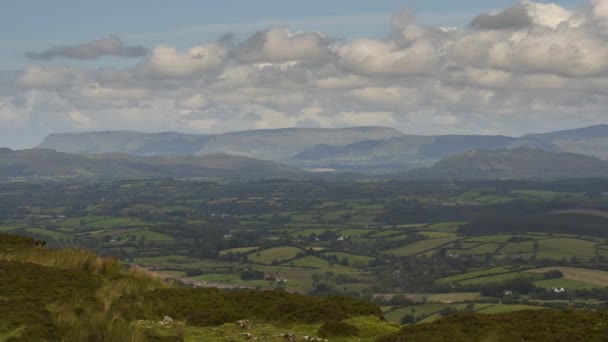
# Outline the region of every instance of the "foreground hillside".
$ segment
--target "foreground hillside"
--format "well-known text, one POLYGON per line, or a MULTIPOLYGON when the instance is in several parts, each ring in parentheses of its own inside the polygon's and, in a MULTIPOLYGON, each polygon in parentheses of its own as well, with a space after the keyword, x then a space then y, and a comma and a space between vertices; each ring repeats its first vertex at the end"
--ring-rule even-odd
POLYGON ((458 314, 427 324, 410 325, 399 330, 397 325, 386 323, 377 305, 346 297, 313 297, 280 291, 226 291, 178 287, 164 282, 140 270, 123 270, 115 259, 100 258, 86 251, 44 249, 39 242, 24 237, 0 234, 0 301, 0 341, 243 341, 252 340, 275 341, 487 341, 544 341, 603 340, 608 332, 608 315, 604 312, 543 310, 494 315, 458 314))
POLYGON ((309 177, 308 173, 295 168, 271 162, 244 157, 217 154, 198 157, 193 156, 171 157, 141 157, 116 154, 109 154, 85 156, 40 149, 13 151, 9 149, 0 149, 0 178, 51 178, 55 179, 86 178, 111 179, 162 178, 229 178, 252 179, 281 178, 302 178, 309 177))
POLYGON ((243 340, 245 336, 257 334, 264 340, 285 340, 285 336, 322 335, 329 337, 343 328, 352 329, 347 335, 356 335, 369 341, 378 332, 385 334, 398 330, 395 326, 383 322, 380 309, 377 305, 345 297, 314 297, 284 292, 231 291, 225 292, 214 289, 177 288, 139 270, 123 271, 116 259, 100 258, 86 251, 44 249, 34 240, 18 236, 0 234, 0 328, 0 341, 139 341, 160 340, 175 341, 190 340, 194 341, 209 340, 243 340))

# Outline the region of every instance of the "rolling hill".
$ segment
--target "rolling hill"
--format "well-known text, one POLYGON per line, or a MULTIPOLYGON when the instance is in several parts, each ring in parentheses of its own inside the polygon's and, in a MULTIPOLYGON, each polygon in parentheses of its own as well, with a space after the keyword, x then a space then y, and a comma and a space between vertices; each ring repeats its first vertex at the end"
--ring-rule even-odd
POLYGON ((44 178, 63 179, 86 178, 109 179, 160 178, 229 178, 252 179, 287 178, 306 178, 312 175, 295 168, 268 161, 264 161, 245 157, 216 154, 201 156, 168 157, 162 156, 148 157, 132 156, 121 154, 79 155, 40 149, 13 151, 9 149, 0 149, 0 179, 15 178, 44 178))
POLYGON ((307 128, 294 128, 244 131, 210 135, 185 134, 172 132, 158 133, 147 133, 123 131, 90 132, 49 135, 39 147, 68 153, 83 154, 96 154, 119 153, 137 156, 202 156, 212 154, 227 154, 274 161, 309 170, 322 169, 343 172, 357 172, 381 174, 390 173, 430 166, 448 156, 474 150, 507 150, 525 148, 557 153, 566 152, 582 154, 608 160, 608 125, 598 125, 584 128, 538 134, 531 134, 518 137, 479 135, 444 135, 438 136, 406 135, 392 128, 378 127, 362 127, 335 129, 307 128))
POLYGON ((492 179, 520 179, 551 180, 571 178, 608 178, 608 162, 591 156, 572 153, 556 153, 536 149, 518 148, 510 150, 476 150, 449 156, 436 163, 431 167, 414 170, 405 173, 405 177, 409 179, 452 179, 469 180, 492 179))
POLYGON ((197 135, 169 132, 153 134, 123 131, 88 132, 82 133, 56 134, 49 135, 38 148, 53 149, 61 152, 82 154, 121 153, 144 156, 159 155, 168 156, 222 154, 239 155, 268 160, 276 160, 289 157, 319 144, 336 145, 346 145, 360 141, 392 138, 403 134, 393 128, 373 127, 359 127, 355 128, 332 129, 296 128, 235 132, 213 135, 197 135))

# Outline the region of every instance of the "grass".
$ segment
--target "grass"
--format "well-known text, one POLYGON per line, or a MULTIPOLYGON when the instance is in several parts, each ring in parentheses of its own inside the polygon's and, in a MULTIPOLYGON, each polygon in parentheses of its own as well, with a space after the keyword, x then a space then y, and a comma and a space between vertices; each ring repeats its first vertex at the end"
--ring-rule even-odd
POLYGON ((338 232, 340 235, 347 236, 364 236, 368 234, 376 232, 374 230, 366 229, 343 229, 345 230, 341 230, 338 232))
POLYGON ((455 233, 447 232, 426 231, 421 231, 416 233, 418 235, 429 238, 450 238, 459 236, 455 233))
POLYGON ((281 247, 277 247, 256 252, 248 255, 248 260, 252 262, 266 264, 270 264, 274 261, 280 262, 290 260, 295 258, 298 254, 302 252, 300 248, 288 246, 281 247))
POLYGON ((478 255, 483 254, 494 254, 496 251, 500 246, 500 245, 492 243, 486 243, 474 247, 469 249, 466 249, 458 251, 459 253, 464 254, 478 255))
POLYGON ((383 230, 385 231, 380 231, 376 232, 373 234, 369 235, 370 238, 380 238, 391 237, 397 235, 403 235, 404 233, 403 231, 399 230, 383 230))
POLYGON ((418 254, 430 250, 457 240, 459 238, 439 238, 437 239, 430 239, 418 241, 407 245, 391 249, 384 251, 384 254, 387 254, 400 257, 403 256, 408 256, 418 254))
POLYGON ((447 277, 438 280, 438 282, 443 283, 456 283, 464 280, 476 278, 493 275, 508 273, 515 271, 516 270, 510 267, 502 266, 504 267, 498 267, 481 270, 469 272, 447 277))
POLYGON ((330 264, 327 260, 314 256, 307 256, 300 258, 296 259, 288 264, 299 267, 306 267, 315 268, 323 272, 331 271, 338 274, 343 274, 354 273, 353 269, 349 267, 338 264, 330 264))
MULTIPOLYGON (((251 340, 256 340, 272 342, 283 342, 287 340, 283 335, 290 333, 294 334, 298 341, 303 341, 305 336, 319 337, 318 331, 322 324, 274 324, 258 322, 254 321, 251 327, 246 332, 251 335, 251 340)), ((344 320, 344 322, 355 325, 360 329, 357 338, 341 337, 328 337, 327 342, 342 342, 350 341, 373 342, 378 337, 399 331, 399 325, 381 321, 376 316, 361 316, 344 320)), ((234 323, 229 323, 216 327, 187 327, 184 336, 184 341, 207 341, 211 342, 240 341, 244 339, 244 330, 234 323)))
POLYGON ((341 228, 310 228, 312 229, 307 229, 294 232, 291 232, 289 235, 293 238, 302 237, 306 237, 306 238, 314 234, 318 236, 322 234, 327 231, 334 232, 338 231, 341 228))
POLYGON ((219 254, 220 256, 224 256, 230 254, 230 253, 235 254, 246 254, 248 253, 256 250, 260 248, 258 247, 242 247, 238 248, 233 248, 220 251, 219 254))
POLYGON ((350 265, 352 265, 356 263, 360 263, 364 265, 368 265, 371 261, 375 260, 375 258, 367 256, 359 255, 343 252, 326 252, 321 254, 324 256, 334 256, 338 258, 338 260, 341 260, 345 258, 348 259, 350 265))
POLYGON ((524 253, 532 253, 534 249, 534 242, 532 241, 526 241, 522 242, 518 242, 508 243, 503 247, 500 249, 499 253, 503 254, 524 253))
POLYGON ((559 270, 563 274, 565 279, 568 279, 591 284, 599 286, 608 286, 608 271, 594 270, 578 268, 570 267, 549 267, 547 268, 543 268, 531 270, 529 272, 539 273, 543 273, 547 272, 551 270, 559 270))
POLYGON ((567 290, 576 290, 581 289, 588 290, 599 287, 596 285, 592 284, 575 280, 564 278, 560 278, 556 279, 552 279, 540 280, 534 282, 534 285, 538 287, 547 289, 556 288, 564 288, 567 290))
POLYGON ((534 190, 513 190, 511 194, 519 195, 536 200, 545 201, 550 201, 564 196, 566 194, 559 192, 552 191, 534 190))
POLYGON ((134 236, 137 240, 144 239, 147 241, 161 241, 165 242, 169 241, 173 241, 176 240, 172 237, 168 235, 154 231, 148 230, 139 230, 137 231, 133 231, 123 234, 123 236, 134 236))
POLYGON ((541 279, 543 275, 538 275, 529 273, 517 272, 512 272, 510 273, 506 273, 475 278, 459 281, 458 284, 463 286, 470 285, 478 285, 492 283, 499 283, 504 281, 518 278, 523 277, 534 279, 541 279))
POLYGON ((460 226, 465 224, 469 222, 438 222, 440 223, 435 223, 428 225, 426 230, 437 231, 451 232, 455 232, 459 226, 460 226))
POLYGON ((71 235, 62 233, 60 232, 42 228, 30 227, 32 228, 27 228, 23 229, 28 233, 37 236, 54 239, 57 240, 62 239, 71 238, 71 235))
POLYGON ((427 302, 433 302, 448 303, 468 301, 473 301, 481 299, 483 297, 477 292, 464 292, 460 293, 449 293, 433 294, 427 297, 427 302))
POLYGON ((557 260, 568 259, 574 256, 578 258, 590 259, 594 257, 596 253, 595 250, 597 243, 589 241, 567 238, 551 238, 553 239, 539 240, 539 248, 537 254, 537 259, 548 258, 557 260))
POLYGON ((98 221, 92 222, 86 226, 97 229, 124 227, 137 226, 143 226, 147 225, 140 220, 135 218, 128 217, 123 218, 111 218, 105 219, 98 221))
POLYGON ((546 308, 537 306, 525 305, 516 304, 512 305, 502 304, 496 304, 480 310, 479 309, 478 313, 487 314, 497 314, 508 313, 516 311, 531 310, 541 310, 546 308))

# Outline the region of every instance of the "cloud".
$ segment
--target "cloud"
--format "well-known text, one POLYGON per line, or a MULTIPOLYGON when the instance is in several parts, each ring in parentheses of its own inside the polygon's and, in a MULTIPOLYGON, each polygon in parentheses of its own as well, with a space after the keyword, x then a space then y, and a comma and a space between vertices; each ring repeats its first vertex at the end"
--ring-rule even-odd
POLYGON ((31 65, 26 67, 21 76, 17 80, 17 84, 26 88, 32 88, 55 89, 67 87, 73 82, 76 77, 76 72, 68 67, 62 66, 49 66, 31 65))
POLYGON ((501 12, 494 14, 481 14, 473 19, 470 26, 474 29, 483 30, 503 30, 528 28, 533 24, 532 19, 527 10, 524 6, 520 5, 506 9, 501 12))
POLYGON ((0 121, 12 123, 0 125, 0 138, 19 132, 31 135, 35 144, 47 133, 58 131, 117 129, 203 133, 290 126, 329 127, 380 125, 394 126, 410 133, 423 134, 480 132, 484 133, 517 134, 605 122, 608 102, 608 1, 591 0, 585 8, 570 10, 556 4, 522 1, 505 9, 472 17, 469 26, 449 29, 425 25, 410 12, 397 12, 387 24, 385 36, 337 39, 320 32, 295 32, 280 27, 264 30, 239 40, 234 36, 225 36, 215 41, 198 43, 188 49, 169 44, 158 45, 134 66, 121 68, 106 67, 96 69, 65 65, 30 65, 18 72, 0 76, 0 121))
POLYGON ((331 58, 330 40, 316 32, 305 32, 293 33, 286 29, 272 29, 265 31, 259 32, 253 35, 239 46, 234 52, 234 56, 238 61, 246 63, 278 63, 294 61, 299 61, 314 62, 323 61, 331 58))
POLYGON ((216 43, 212 43, 190 48, 188 51, 180 52, 175 48, 167 45, 160 45, 153 50, 151 56, 143 65, 143 70, 155 76, 170 78, 188 78, 200 76, 200 74, 206 71, 217 70, 224 61, 227 55, 227 49, 221 45, 216 43))
POLYGON ((87 60, 99 59, 104 56, 114 56, 132 58, 143 57, 148 54, 148 49, 140 45, 132 46, 125 46, 121 40, 115 36, 111 36, 75 45, 55 46, 41 52, 26 52, 25 54, 28 58, 38 60, 49 60, 57 58, 63 58, 87 60))

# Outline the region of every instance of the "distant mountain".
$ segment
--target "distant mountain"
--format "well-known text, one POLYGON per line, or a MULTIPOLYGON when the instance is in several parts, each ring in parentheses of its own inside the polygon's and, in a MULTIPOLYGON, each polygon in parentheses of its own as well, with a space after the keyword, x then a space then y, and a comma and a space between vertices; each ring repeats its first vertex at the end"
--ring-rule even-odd
MULTIPOLYGON (((597 125, 588 127, 576 129, 559 131, 541 134, 532 134, 522 137, 522 140, 534 141, 538 144, 545 146, 552 146, 557 150, 565 152, 579 153, 589 155, 608 160, 608 125, 597 125)), ((530 145, 521 144, 526 146, 533 147, 530 145)))
POLYGON ((492 179, 515 179, 552 180, 574 178, 608 178, 608 162, 594 157, 571 153, 557 153, 534 149, 518 148, 510 150, 476 150, 454 155, 447 157, 436 163, 431 167, 409 171, 404 174, 405 179, 414 179, 471 180, 492 179))
POLYGON ((68 153, 88 154, 120 153, 138 156, 173 156, 221 154, 235 155, 273 161, 308 170, 317 170, 383 174, 429 166, 448 156, 473 150, 534 149, 557 153, 568 152, 588 155, 608 160, 608 125, 599 125, 584 128, 539 134, 531 134, 520 137, 473 135, 448 135, 436 136, 406 135, 392 128, 378 127, 364 127, 333 129, 307 128, 293 128, 236 132, 212 135, 198 135, 169 132, 161 133, 147 133, 123 131, 92 132, 49 135, 39 147, 68 153))
POLYGON ((368 140, 387 139, 403 135, 402 133, 392 128, 376 127, 357 127, 339 129, 295 128, 236 132, 213 135, 197 135, 176 133, 172 132, 152 134, 126 131, 115 131, 57 134, 49 135, 38 148, 57 150, 61 152, 82 154, 121 153, 146 156, 157 155, 169 156, 192 155, 223 154, 238 155, 267 160, 276 160, 289 157, 320 144, 334 145, 338 146, 351 144, 355 142, 368 140))
POLYGON ((152 157, 131 156, 122 154, 77 155, 41 149, 14 151, 7 149, 0 149, 0 179, 25 178, 42 178, 65 179, 85 178, 108 179, 159 178, 228 178, 251 179, 292 178, 310 178, 311 174, 301 170, 269 161, 265 161, 244 157, 216 154, 199 157, 195 156, 175 157, 156 156, 152 157))
POLYGON ((359 142, 345 146, 338 146, 318 145, 291 158, 283 161, 288 164, 308 168, 319 167, 337 169, 341 171, 359 171, 363 168, 370 172, 393 172, 399 170, 428 166, 442 158, 455 153, 460 153, 479 148, 494 149, 506 149, 518 139, 502 136, 449 135, 445 136, 427 136, 407 135, 399 137, 382 140, 374 140, 359 142))

